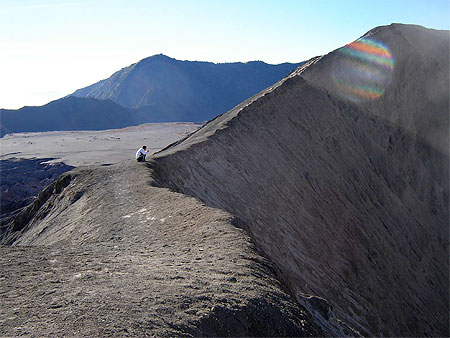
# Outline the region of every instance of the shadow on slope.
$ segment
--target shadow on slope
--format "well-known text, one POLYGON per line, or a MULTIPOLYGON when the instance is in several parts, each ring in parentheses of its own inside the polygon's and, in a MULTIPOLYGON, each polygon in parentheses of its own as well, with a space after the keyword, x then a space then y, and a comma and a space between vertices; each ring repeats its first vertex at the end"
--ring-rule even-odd
MULTIPOLYGON (((298 75, 322 67, 320 57, 288 78, 212 121, 183 142, 158 154, 154 163, 158 184, 200 199, 209 205, 226 210, 244 221, 246 228, 258 246, 283 272, 299 302, 303 303, 306 295, 317 295, 328 300, 340 319, 365 335, 448 335, 449 292, 448 287, 448 185, 448 92, 434 100, 423 101, 424 97, 415 95, 420 76, 414 75, 409 84, 405 77, 418 71, 417 65, 433 66, 433 61, 410 60, 397 51, 397 69, 392 82, 378 103, 352 103, 333 92, 317 88, 313 76, 308 82, 298 75), (387 102, 396 107, 396 120, 385 115, 387 102), (417 123, 427 120, 427 108, 440 123, 417 123), (411 127, 411 111, 417 125, 411 127), (402 109, 401 105, 407 100, 414 100, 402 109)), ((393 25, 385 30, 411 29, 393 25)), ((426 68, 428 76, 440 68, 426 68)), ((408 55, 416 55, 405 47, 408 55)), ((445 59, 445 55, 438 55, 439 60, 445 59)))

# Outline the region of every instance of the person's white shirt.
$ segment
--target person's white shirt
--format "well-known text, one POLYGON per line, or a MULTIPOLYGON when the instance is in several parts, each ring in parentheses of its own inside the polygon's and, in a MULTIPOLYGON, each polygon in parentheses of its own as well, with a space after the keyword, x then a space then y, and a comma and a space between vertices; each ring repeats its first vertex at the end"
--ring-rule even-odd
POLYGON ((136 158, 137 160, 142 153, 142 156, 146 156, 146 155, 149 151, 148 149, 147 151, 145 150, 141 147, 136 153, 136 158))

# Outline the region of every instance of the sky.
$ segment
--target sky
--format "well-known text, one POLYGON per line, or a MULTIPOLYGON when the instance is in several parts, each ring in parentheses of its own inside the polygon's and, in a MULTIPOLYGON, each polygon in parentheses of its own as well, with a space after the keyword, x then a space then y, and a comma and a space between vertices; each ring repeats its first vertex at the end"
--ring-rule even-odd
POLYGON ((273 64, 304 61, 314 56, 326 54, 356 39, 374 27, 394 23, 416 24, 435 29, 450 29, 450 0, 228 0, 36 0, 0 0, 0 108, 17 109, 26 105, 42 105, 110 76, 115 72, 146 57, 161 53, 180 60, 193 60, 217 62, 242 62, 258 60, 273 64))

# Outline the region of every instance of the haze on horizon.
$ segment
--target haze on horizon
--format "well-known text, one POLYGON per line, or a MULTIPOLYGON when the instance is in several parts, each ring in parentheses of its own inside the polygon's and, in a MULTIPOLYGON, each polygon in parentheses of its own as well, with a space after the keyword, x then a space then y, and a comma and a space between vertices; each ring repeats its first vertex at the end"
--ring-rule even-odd
POLYGON ((151 55, 162 53, 176 59, 218 62, 242 62, 260 60, 268 63, 299 62, 321 54, 325 54, 354 40, 374 27, 395 22, 414 24, 436 29, 450 29, 450 4, 447 0, 343 1, 324 0, 315 2, 282 0, 278 1, 215 1, 197 0, 188 2, 180 0, 162 1, 131 0, 126 2, 101 0, 7 0, 0 3, 0 60, 2 79, 0 86, 0 108, 17 109, 26 105, 41 105, 69 94, 78 89, 108 77, 120 69, 151 55))

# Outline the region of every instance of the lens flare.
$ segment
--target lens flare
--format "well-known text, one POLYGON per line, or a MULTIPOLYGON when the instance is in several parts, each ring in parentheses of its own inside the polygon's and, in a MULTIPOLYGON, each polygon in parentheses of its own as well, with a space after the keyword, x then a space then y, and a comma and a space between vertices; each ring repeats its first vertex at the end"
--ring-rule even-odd
POLYGON ((333 69, 332 78, 340 93, 352 101, 357 101, 374 100, 383 95, 386 87, 391 79, 394 66, 394 59, 388 48, 382 43, 370 38, 361 38, 353 42, 338 50, 338 53, 342 56, 335 65, 333 69))

